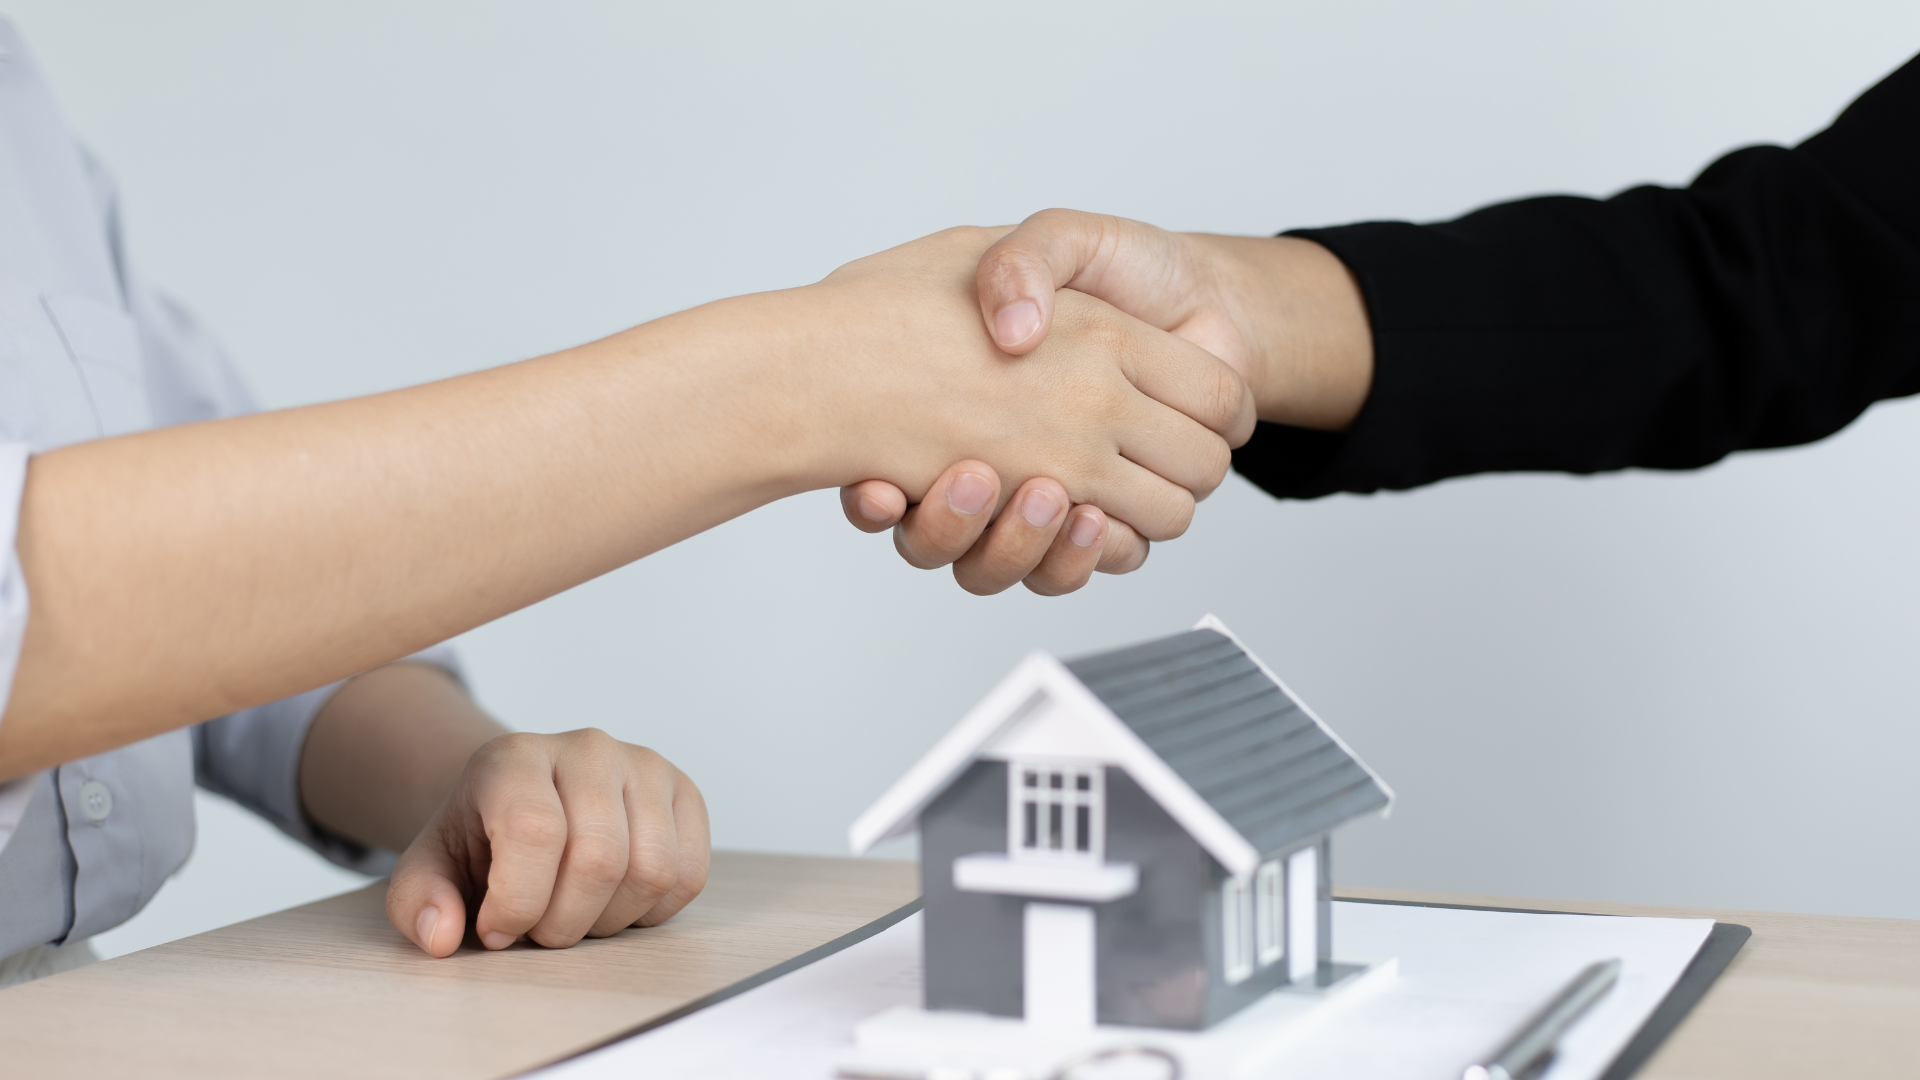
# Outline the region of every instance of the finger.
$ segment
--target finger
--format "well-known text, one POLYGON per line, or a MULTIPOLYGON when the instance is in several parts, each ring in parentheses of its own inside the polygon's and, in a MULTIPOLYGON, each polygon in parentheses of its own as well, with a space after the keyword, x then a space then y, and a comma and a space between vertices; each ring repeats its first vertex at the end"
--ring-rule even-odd
POLYGON ((1105 542, 1095 571, 1115 575, 1129 573, 1143 565, 1149 554, 1151 545, 1125 522, 1108 516, 1105 542))
POLYGON ((387 912, 393 926, 431 956, 442 958, 451 955, 463 941, 466 925, 466 905, 460 883, 467 879, 455 849, 440 828, 430 825, 396 861, 386 899, 387 912))
POLYGON ((1101 216, 1068 211, 1041 211, 990 247, 980 258, 975 275, 978 300, 990 336, 1003 351, 1022 356, 1045 340, 1052 321, 1055 291, 1079 274, 1083 266, 1098 258, 1106 233, 1101 216))
MULTIPOLYGON (((1121 456, 1190 493, 1195 500, 1204 498, 1222 483, 1232 464, 1232 451, 1221 437, 1197 424, 1187 416, 1149 399, 1139 398, 1127 404, 1130 415, 1119 431, 1118 450, 1121 456)), ((1146 524, 1107 500, 1089 500, 1140 525, 1146 524)))
POLYGON ((1126 521, 1143 539, 1170 540, 1182 535, 1192 522, 1196 499, 1190 490, 1121 455, 1116 455, 1104 466, 1101 477, 1074 495, 1087 503, 1099 506, 1111 517, 1126 521))
POLYGON ((630 841, 621 757, 626 747, 596 728, 564 734, 551 779, 565 813, 564 851, 557 868, 546 909, 526 936, 548 948, 569 948, 594 927, 628 877, 630 841))
POLYGON ((997 473, 982 461, 966 460, 949 467, 929 490, 926 498, 907 512, 894 534, 896 549, 907 562, 923 570, 945 566, 965 554, 988 526, 993 508, 997 505, 1001 485, 997 473))
POLYGON ((875 533, 891 528, 899 522, 909 509, 906 495, 896 485, 880 480, 869 480, 841 488, 840 494, 843 511, 849 522, 864 532, 875 533))
POLYGON ((1098 507, 1083 505, 1073 509, 1039 564, 1023 580, 1030 591, 1047 596, 1058 596, 1078 590, 1087 583, 1101 557, 1108 527, 1108 518, 1098 507))
POLYGON ((1122 218, 1051 208, 1033 215, 990 247, 977 264, 975 279, 979 303, 989 333, 1003 351, 1022 356, 1044 341, 1051 327, 1056 289, 1068 287, 1099 296, 1159 327, 1172 325, 1162 308, 1184 302, 1188 290, 1182 282, 1183 263, 1176 257, 1175 237, 1156 228, 1122 218))
POLYGON ((1191 238, 1134 220, 1062 209, 1046 209, 1034 215, 990 246, 976 266, 976 291, 991 334, 1003 350, 1020 355, 1037 347, 1050 331, 1054 289, 1069 288, 1101 299, 1155 327, 1179 333, 1202 344, 1227 342, 1212 325, 1196 325, 1217 282, 1211 259, 1194 247, 1191 238), (1038 320, 1025 339, 1014 340, 1038 314, 1038 320))
POLYGON ((517 758, 500 767, 477 771, 488 779, 468 796, 480 819, 490 855, 486 890, 474 926, 485 948, 504 949, 535 926, 547 910, 568 838, 566 813, 551 778, 553 765, 545 744, 536 737, 504 736, 488 744, 480 753, 517 758))
POLYGON ((983 596, 997 593, 1024 579, 1040 562, 1052 544, 1072 504, 1062 484, 1049 478, 1035 478, 1020 486, 983 539, 954 562, 954 577, 964 590, 983 596))
POLYGON ((710 827, 704 799, 696 786, 682 773, 674 768, 675 780, 673 811, 676 833, 678 863, 674 887, 638 919, 637 926, 656 926, 676 914, 701 893, 707 880, 710 863, 710 827))
POLYGON ((1199 346, 1136 324, 1134 329, 1141 339, 1137 347, 1122 350, 1123 368, 1130 382, 1145 395, 1187 416, 1225 439, 1230 447, 1242 445, 1250 438, 1257 420, 1253 396, 1244 378, 1236 370, 1199 346))
POLYGON ((677 885, 680 863, 673 797, 677 771, 653 750, 635 746, 622 746, 625 756, 623 795, 629 846, 624 877, 589 932, 595 936, 606 936, 632 925, 677 885))

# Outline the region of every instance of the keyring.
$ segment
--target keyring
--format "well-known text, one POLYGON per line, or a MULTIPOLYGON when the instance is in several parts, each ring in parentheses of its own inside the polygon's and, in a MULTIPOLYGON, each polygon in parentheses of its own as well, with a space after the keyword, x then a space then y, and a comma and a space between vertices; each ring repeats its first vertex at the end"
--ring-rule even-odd
POLYGON ((1168 1069, 1165 1080, 1180 1080, 1182 1073, 1179 1059, 1171 1053, 1158 1047, 1142 1045, 1121 1045, 1094 1050, 1069 1060, 1053 1073, 1049 1080, 1073 1080, 1073 1074, 1084 1066, 1129 1057, 1157 1059, 1165 1064, 1168 1069))

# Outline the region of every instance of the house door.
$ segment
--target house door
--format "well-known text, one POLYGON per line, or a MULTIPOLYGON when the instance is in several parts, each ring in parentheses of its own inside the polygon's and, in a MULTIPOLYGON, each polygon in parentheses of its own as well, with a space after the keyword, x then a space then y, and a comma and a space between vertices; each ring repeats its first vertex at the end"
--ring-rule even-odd
POLYGON ((1095 913, 1091 906, 1029 902, 1024 908, 1024 1016, 1029 1023, 1054 1027, 1093 1027, 1096 1015, 1095 964, 1095 913))

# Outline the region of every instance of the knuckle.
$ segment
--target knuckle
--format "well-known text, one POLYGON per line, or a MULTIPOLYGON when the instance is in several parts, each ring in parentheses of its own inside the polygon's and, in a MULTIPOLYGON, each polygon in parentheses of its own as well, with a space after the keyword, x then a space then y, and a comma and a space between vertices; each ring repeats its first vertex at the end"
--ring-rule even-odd
POLYGON ((618 740, 602 729, 595 727, 589 727, 569 732, 568 737, 577 748, 590 754, 606 754, 612 752, 620 745, 618 740))
POLYGON ((1036 212, 1023 221, 1022 226, 1048 239, 1059 237, 1074 239, 1097 238, 1103 230, 1104 220, 1101 216, 1067 208, 1051 207, 1036 212))
POLYGON ((627 852, 621 844, 602 836, 576 837, 567 855, 568 866, 576 874, 595 885, 611 887, 629 875, 627 852))
POLYGON ((965 591, 976 596, 986 596, 995 595, 1003 591, 1012 584, 1012 580, 1006 580, 983 568, 978 560, 962 560, 953 564, 953 572, 956 583, 965 591))
POLYGON ((658 846, 648 845, 636 849, 625 870, 625 879, 634 890, 648 896, 663 896, 673 891, 679 882, 679 870, 671 853, 658 846))
POLYGON ((928 546, 917 529, 905 523, 895 528, 894 536, 895 548, 903 560, 917 569, 925 570, 936 569, 952 561, 951 557, 943 557, 940 552, 927 550, 928 546))
POLYGON ((1052 597, 1066 594, 1077 590, 1083 584, 1076 577, 1065 577, 1058 575, 1043 567, 1022 580, 1028 590, 1038 595, 1052 597))
POLYGON ((495 928, 514 932, 516 928, 532 927, 545 913, 545 898, 490 886, 486 897, 487 923, 495 928))
POLYGON ((543 850, 564 845, 567 838, 565 817, 557 809, 544 803, 523 799, 512 802, 500 810, 486 823, 489 842, 497 847, 503 845, 543 850))
POLYGON ((1245 383, 1234 371, 1223 364, 1216 364, 1202 400, 1206 415, 1202 422, 1217 433, 1225 434, 1237 425, 1244 411, 1245 383))
POLYGON ((1194 495, 1203 496, 1217 489, 1224 481, 1232 465, 1232 451, 1223 440, 1209 440, 1206 448, 1203 452, 1202 475, 1199 479, 1199 487, 1195 489, 1194 495))
POLYGON ((690 900, 702 893, 708 880, 709 865, 703 848, 698 859, 692 860, 692 864, 681 869, 677 877, 675 887, 683 897, 690 900))
POLYGON ((1097 569, 1102 572, 1115 575, 1130 573, 1144 564, 1151 549, 1150 543, 1129 529, 1102 553, 1097 569))
POLYGON ((1193 496, 1183 488, 1176 488, 1168 493, 1151 526, 1139 530, 1146 540, 1161 541, 1175 539, 1184 534, 1191 523, 1195 508, 1193 496))
POLYGON ((570 948, 580 940, 581 935, 561 933, 550 927, 541 926, 529 931, 527 936, 541 946, 550 949, 563 949, 570 948))

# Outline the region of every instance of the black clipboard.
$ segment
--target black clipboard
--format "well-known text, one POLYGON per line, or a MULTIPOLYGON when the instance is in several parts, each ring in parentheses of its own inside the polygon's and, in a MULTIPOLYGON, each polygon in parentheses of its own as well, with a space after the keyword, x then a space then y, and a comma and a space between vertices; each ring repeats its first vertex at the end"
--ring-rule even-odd
MULTIPOLYGON (((1717 921, 1683 973, 1643 1025, 1603 1073, 1599 1080, 1631 1080, 1689 1014, 1729 965, 1753 932, 1747 926, 1717 921)), ((1409 906, 1535 914, 1596 914, 1588 912, 1577 912, 1339 897, 1337 902, 1409 906)), ((1634 917, 1600 915, 1595 917, 1634 917)))

